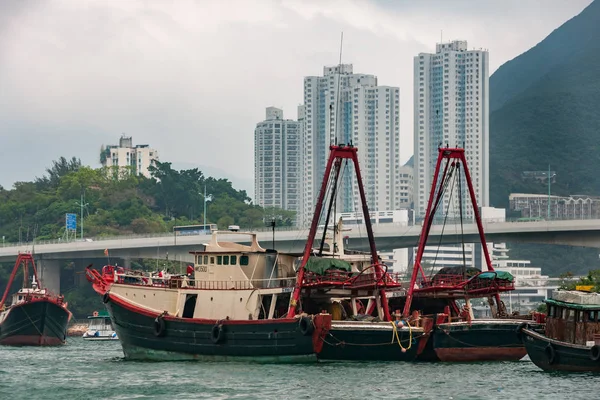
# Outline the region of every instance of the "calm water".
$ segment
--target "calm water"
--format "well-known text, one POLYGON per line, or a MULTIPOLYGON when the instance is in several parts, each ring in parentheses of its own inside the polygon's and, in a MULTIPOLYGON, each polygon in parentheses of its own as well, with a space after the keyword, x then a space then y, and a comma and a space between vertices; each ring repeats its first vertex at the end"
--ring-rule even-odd
POLYGON ((174 399, 387 399, 521 399, 544 398, 597 399, 600 375, 544 373, 528 361, 510 363, 446 364, 371 363, 338 363, 306 365, 287 365, 240 363, 163 362, 159 363, 123 361, 119 342, 85 342, 80 338, 69 339, 68 345, 56 348, 24 348, 0 347, 0 399, 174 399))

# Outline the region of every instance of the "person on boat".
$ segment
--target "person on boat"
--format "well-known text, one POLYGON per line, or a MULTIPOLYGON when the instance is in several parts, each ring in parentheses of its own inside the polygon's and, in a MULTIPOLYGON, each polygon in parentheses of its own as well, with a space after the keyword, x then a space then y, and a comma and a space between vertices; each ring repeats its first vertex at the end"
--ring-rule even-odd
POLYGON ((192 264, 188 264, 186 270, 186 275, 189 281, 189 285, 192 286, 194 286, 194 267, 192 264))

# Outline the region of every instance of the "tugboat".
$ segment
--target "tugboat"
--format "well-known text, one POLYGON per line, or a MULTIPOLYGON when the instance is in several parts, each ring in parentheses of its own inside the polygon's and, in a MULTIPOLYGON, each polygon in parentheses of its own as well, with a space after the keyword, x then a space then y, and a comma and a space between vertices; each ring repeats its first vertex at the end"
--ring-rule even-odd
POLYGON ((37 275, 37 270, 31 254, 19 254, 15 264, 0 304, 0 345, 29 346, 46 346, 61 345, 66 342, 67 325, 72 315, 68 310, 63 296, 53 294, 43 287, 37 275), (10 304, 6 304, 12 284, 19 267, 23 268, 23 287, 12 295, 12 300, 10 304), (32 267, 33 276, 30 285, 29 266, 32 267))
POLYGON ((415 316, 403 319, 399 311, 392 316, 388 307, 387 294, 396 295, 403 290, 399 281, 387 273, 387 268, 378 257, 357 156, 357 148, 350 145, 330 146, 330 153, 305 248, 298 270, 298 277, 290 306, 288 318, 301 310, 309 315, 324 309, 333 316, 327 334, 319 336, 320 346, 317 356, 321 361, 354 360, 413 361, 426 344, 432 323, 430 318, 428 327, 426 320, 415 316), (362 204, 363 215, 368 236, 370 252, 366 253, 346 251, 343 242, 341 220, 334 229, 334 239, 327 238, 327 227, 332 214, 344 159, 353 164, 362 204), (330 193, 329 202, 324 217, 324 231, 318 248, 313 248, 318 226, 324 207, 325 193, 330 193))
MULTIPOLYGON (((495 271, 492 265, 471 180, 463 148, 440 148, 427 208, 411 278, 406 297, 392 300, 393 307, 403 307, 403 316, 408 317, 416 310, 420 310, 421 314, 430 315, 434 318, 434 326, 431 339, 419 357, 420 360, 440 361, 515 361, 524 357, 526 352, 519 335, 520 324, 527 323, 534 324, 530 317, 509 317, 499 295, 501 292, 514 290, 513 276, 506 272, 495 271), (422 258, 436 212, 442 204, 457 204, 460 215, 460 232, 463 233, 463 196, 458 194, 456 203, 453 198, 443 200, 447 196, 451 197, 456 182, 458 182, 458 193, 462 193, 462 173, 466 182, 479 235, 487 271, 467 267, 464 257, 462 266, 440 270, 436 275, 427 277, 422 267, 422 258), (474 319, 471 301, 475 298, 487 298, 493 318, 481 319, 474 319)), ((444 210, 442 205, 444 226, 450 210, 444 210)), ((462 238, 463 252, 465 242, 462 238)))
POLYGON ((332 315, 325 313, 310 315, 287 312, 296 280, 294 267, 297 256, 283 254, 260 247, 255 233, 216 231, 201 251, 191 252, 195 260, 193 270, 183 276, 164 274, 160 278, 141 271, 133 271, 106 265, 101 272, 88 267, 85 275, 104 302, 127 359, 148 360, 220 360, 241 359, 274 362, 290 362, 317 361, 316 354, 322 344, 318 338, 326 333, 332 315), (249 245, 236 242, 240 238, 241 243, 250 241, 249 245))
POLYGON ((531 361, 540 368, 546 371, 561 371, 600 372, 600 294, 568 290, 558 290, 553 292, 551 299, 545 300, 548 310, 544 334, 526 324, 522 325, 521 337, 531 361))
POLYGON ((111 322, 110 317, 107 312, 103 311, 102 312, 94 311, 93 315, 88 317, 89 323, 87 331, 82 336, 84 340, 95 341, 118 340, 118 337, 112 326, 111 322))

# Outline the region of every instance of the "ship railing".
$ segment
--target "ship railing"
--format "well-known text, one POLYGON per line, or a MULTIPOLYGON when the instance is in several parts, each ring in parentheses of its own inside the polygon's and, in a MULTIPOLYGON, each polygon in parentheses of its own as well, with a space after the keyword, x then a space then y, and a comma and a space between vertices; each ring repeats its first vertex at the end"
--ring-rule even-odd
POLYGON ((240 290, 259 289, 282 288, 293 288, 296 280, 295 277, 262 279, 230 280, 207 280, 193 279, 185 275, 173 275, 165 277, 160 277, 136 274, 130 275, 126 273, 115 273, 117 283, 123 284, 177 289, 182 288, 212 290, 240 290))

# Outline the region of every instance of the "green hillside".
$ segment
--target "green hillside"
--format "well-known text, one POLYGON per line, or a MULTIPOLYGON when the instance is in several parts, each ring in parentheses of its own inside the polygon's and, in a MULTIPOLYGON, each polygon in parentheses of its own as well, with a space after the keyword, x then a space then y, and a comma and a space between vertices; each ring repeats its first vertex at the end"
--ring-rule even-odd
POLYGON ((598 22, 600 14, 600 5, 599 1, 594 1, 582 12, 555 30, 537 45, 514 59, 507 62, 498 69, 490 79, 490 110, 494 112, 519 94, 524 92, 550 72, 561 66, 579 57, 582 53, 586 53, 597 38, 598 32, 598 22))
MULTIPOLYGON (((490 79, 490 92, 493 98, 499 98, 502 94, 494 94, 505 80, 506 71, 511 71, 523 64, 534 65, 543 62, 554 66, 533 82, 525 83, 516 78, 526 90, 515 94, 490 116, 490 154, 491 204, 497 206, 508 206, 508 196, 510 192, 524 192, 545 193, 545 188, 531 182, 521 180, 521 172, 528 170, 547 170, 549 163, 557 173, 556 184, 552 186, 555 194, 600 194, 600 177, 597 173, 600 163, 600 112, 600 23, 600 3, 596 1, 579 15, 563 25, 536 47, 500 68, 490 79), (563 46, 559 45, 564 38, 579 42, 579 47, 569 52, 569 59, 564 58, 563 46), (535 51, 538 47, 559 49, 555 54, 548 54, 535 51), (584 35, 577 40, 576 35, 584 35)), ((518 77, 523 75, 514 73, 518 77)))
MULTIPOLYGON (((561 26, 534 48, 502 66, 490 79, 490 104, 492 111, 490 118, 490 201, 493 206, 509 208, 508 197, 511 192, 547 193, 547 185, 521 179, 522 171, 545 171, 549 166, 557 173, 556 182, 552 184, 552 193, 560 195, 577 194, 600 195, 600 106, 600 6, 600 2, 595 1, 580 14, 561 26)), ((511 255, 532 260, 533 264, 543 267, 545 273, 556 276, 567 271, 584 275, 589 269, 598 268, 598 249, 518 244, 514 243, 511 255)))

